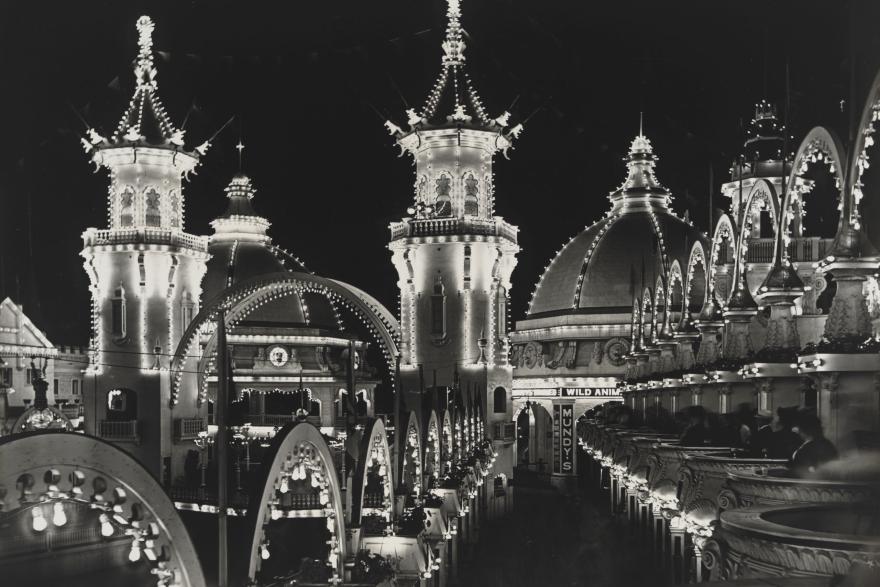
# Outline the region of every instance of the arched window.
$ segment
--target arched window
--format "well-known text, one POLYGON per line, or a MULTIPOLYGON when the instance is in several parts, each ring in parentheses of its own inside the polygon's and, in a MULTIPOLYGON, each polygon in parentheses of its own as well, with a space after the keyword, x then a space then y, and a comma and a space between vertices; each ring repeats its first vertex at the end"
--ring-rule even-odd
POLYGON ((475 216, 479 214, 479 201, 478 197, 479 193, 479 183, 472 173, 468 173, 464 181, 465 194, 464 209, 464 214, 475 216))
POLYGON ((195 309, 196 305, 191 294, 189 292, 185 292, 182 297, 181 304, 181 332, 185 331, 192 321, 195 315, 195 309))
POLYGON ((130 186, 123 189, 120 197, 119 204, 120 209, 119 214, 119 222, 120 226, 125 227, 132 226, 134 222, 134 208, 135 192, 130 186))
POLYGON ((137 419, 137 396, 135 391, 131 389, 118 388, 110 390, 107 394, 107 419, 113 421, 131 421, 137 419))
POLYGON ((446 303, 445 288, 443 284, 441 275, 436 275, 431 298, 431 335, 435 342, 442 342, 446 336, 446 303))
POLYGON ((451 187, 451 179, 446 173, 442 173, 435 181, 435 211, 437 216, 452 216, 451 187))
POLYGON ((505 388, 501 387, 497 387, 494 391, 494 395, 493 399, 494 409, 493 408, 494 413, 506 413, 507 409, 507 393, 505 388))
POLYGON ((146 226, 156 227, 161 226, 160 197, 159 193, 153 188, 148 188, 145 193, 145 222, 146 226))
POLYGON ((121 284, 114 292, 113 298, 111 300, 111 329, 113 336, 120 339, 125 337, 127 332, 126 306, 125 291, 121 284))
POLYGON ((507 293, 505 288, 499 286, 497 291, 496 308, 496 330, 497 336, 500 340, 506 336, 507 318, 507 293))

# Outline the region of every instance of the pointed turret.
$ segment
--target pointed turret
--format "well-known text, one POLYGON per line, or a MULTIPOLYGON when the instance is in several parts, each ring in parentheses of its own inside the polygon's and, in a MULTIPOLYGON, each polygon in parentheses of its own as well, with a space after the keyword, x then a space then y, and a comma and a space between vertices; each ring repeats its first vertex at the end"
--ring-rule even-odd
POLYGON ((649 207, 667 210, 671 201, 671 193, 656 178, 655 169, 658 158, 654 153, 651 141, 644 135, 641 120, 639 133, 632 141, 627 155, 624 159, 627 165, 627 176, 623 183, 614 191, 609 194, 609 198, 613 204, 612 213, 632 211, 649 207))

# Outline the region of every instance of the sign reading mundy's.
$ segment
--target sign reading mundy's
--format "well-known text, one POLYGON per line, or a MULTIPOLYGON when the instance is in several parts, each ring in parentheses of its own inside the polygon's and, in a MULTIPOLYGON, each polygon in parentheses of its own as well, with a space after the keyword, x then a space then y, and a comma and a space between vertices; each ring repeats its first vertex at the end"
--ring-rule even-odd
POLYGON ((553 445, 554 451, 553 472, 556 474, 571 475, 575 474, 575 431, 574 404, 553 404, 553 445))

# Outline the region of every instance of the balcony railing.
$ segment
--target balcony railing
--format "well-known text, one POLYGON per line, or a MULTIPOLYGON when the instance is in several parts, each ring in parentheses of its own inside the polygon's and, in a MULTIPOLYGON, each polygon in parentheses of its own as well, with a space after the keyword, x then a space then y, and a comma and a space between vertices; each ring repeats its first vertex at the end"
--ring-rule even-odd
MULTIPOLYGON (((794 262, 815 262, 825 258, 831 247, 833 239, 814 237, 801 237, 793 239, 788 246, 789 258, 794 262)), ((748 246, 747 261, 751 263, 772 263, 775 239, 770 238, 749 239, 748 246)), ((721 262, 728 262, 726 251, 721 262)))
POLYGON ((200 252, 207 252, 208 237, 192 235, 177 229, 173 229, 149 227, 141 227, 137 228, 107 229, 89 229, 83 235, 85 247, 104 245, 127 244, 158 244, 190 249, 200 252))
POLYGON ((180 418, 174 420, 174 428, 175 438, 178 440, 192 440, 198 437, 199 433, 207 429, 205 420, 201 418, 180 418))
POLYGON ((476 218, 435 218, 422 220, 410 219, 391 224, 392 240, 403 238, 425 236, 456 235, 477 235, 502 237, 514 242, 517 241, 517 228, 500 219, 492 219, 488 220, 476 218))
POLYGON ((140 439, 137 420, 125 421, 112 421, 102 420, 99 424, 99 432, 101 437, 107 440, 124 441, 139 443, 140 439))
MULTIPOLYGON (((282 427, 288 423, 297 420, 294 414, 250 414, 245 416, 245 421, 254 426, 263 426, 282 427)), ((320 416, 308 416, 306 421, 318 427, 322 425, 320 416)))

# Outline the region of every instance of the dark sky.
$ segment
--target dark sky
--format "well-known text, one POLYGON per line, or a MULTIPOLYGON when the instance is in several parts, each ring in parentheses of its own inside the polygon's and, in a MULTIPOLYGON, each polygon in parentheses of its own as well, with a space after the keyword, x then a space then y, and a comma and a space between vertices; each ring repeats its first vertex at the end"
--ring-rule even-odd
MULTIPOLYGON (((107 174, 93 174, 78 141, 84 129, 74 109, 105 134, 115 125, 132 92, 137 16, 148 12, 156 22, 160 94, 177 125, 188 113, 187 138, 197 144, 233 115, 238 118, 216 141, 186 190, 188 232, 210 234, 208 222, 226 208, 222 189, 237 169, 236 145, 240 128, 246 145, 244 169, 258 185, 255 208, 273 222, 272 236, 319 274, 351 282, 396 308, 396 277, 387 251, 388 223, 401 216, 412 198, 412 159, 401 158, 381 122, 389 115, 403 125, 405 102, 420 107, 439 69, 446 8, 443 0, 235 2, 208 0, 145 2, 102 1, 7 3, 0 16, 0 129, 0 296, 12 295, 56 344, 86 344, 88 336, 88 282, 82 267, 80 234, 88 226, 106 226, 107 174)), ((605 213, 608 193, 624 178, 623 156, 638 127, 639 111, 645 110, 645 128, 659 155, 658 176, 676 195, 675 207, 707 227, 710 165, 714 171, 716 193, 742 143, 741 122, 750 120, 754 102, 764 97, 783 104, 786 60, 790 65, 790 126, 797 137, 816 124, 830 125, 846 138, 850 92, 850 55, 854 54, 857 109, 880 61, 880 42, 873 26, 880 20, 879 2, 746 1, 606 2, 563 0, 464 0, 463 7, 469 72, 491 113, 502 113, 515 99, 513 122, 530 117, 510 160, 496 163, 496 210, 521 229, 519 265, 514 274, 514 319, 520 319, 541 269, 561 243, 605 213)))

